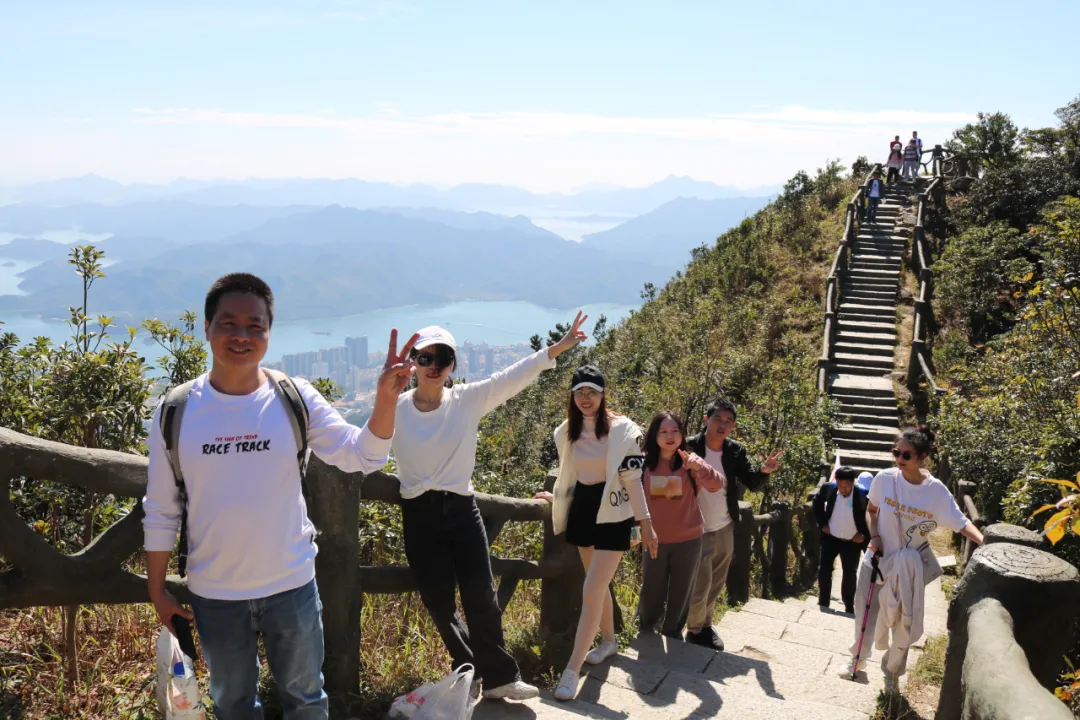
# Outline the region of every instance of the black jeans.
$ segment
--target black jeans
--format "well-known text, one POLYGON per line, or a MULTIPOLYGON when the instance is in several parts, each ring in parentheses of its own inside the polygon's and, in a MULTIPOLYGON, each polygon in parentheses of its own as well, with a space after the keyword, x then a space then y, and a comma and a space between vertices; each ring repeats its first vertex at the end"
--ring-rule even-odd
POLYGON ((454 668, 466 663, 474 665, 477 677, 482 678, 488 690, 520 679, 517 663, 506 650, 502 625, 502 612, 498 605, 490 561, 488 541, 480 513, 473 497, 429 490, 416 498, 403 500, 401 504, 406 555, 422 600, 432 617, 452 658, 454 668), (459 589, 468 628, 456 610, 455 589, 459 589))
POLYGON ((895 182, 899 182, 900 178, 900 168, 889 166, 887 173, 886 184, 892 184, 895 182))
POLYGON ((833 570, 836 557, 840 555, 842 570, 841 596, 846 610, 854 606, 858 567, 862 552, 862 545, 849 540, 842 540, 823 534, 821 538, 820 559, 818 576, 819 592, 819 605, 828 606, 830 602, 833 570))

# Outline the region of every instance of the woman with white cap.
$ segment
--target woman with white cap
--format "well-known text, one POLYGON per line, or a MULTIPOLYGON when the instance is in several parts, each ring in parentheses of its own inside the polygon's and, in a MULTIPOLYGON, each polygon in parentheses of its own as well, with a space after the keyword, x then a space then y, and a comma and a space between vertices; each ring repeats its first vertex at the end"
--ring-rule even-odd
POLYGON ((582 663, 598 664, 617 652, 614 624, 613 602, 608 588, 624 552, 631 547, 635 524, 639 524, 643 543, 653 559, 657 556, 658 540, 652 524, 641 481, 645 458, 641 449, 643 432, 635 422, 608 409, 605 394, 606 378, 597 366, 587 365, 577 369, 572 378, 567 419, 553 433, 560 462, 553 494, 541 493, 536 496, 551 500, 554 534, 565 533, 567 543, 577 546, 586 574, 582 596, 582 608, 572 653, 555 692, 556 700, 570 700, 576 695, 582 663), (602 633, 602 644, 589 651, 598 630, 602 633))
POLYGON ((522 700, 538 696, 538 688, 521 681, 518 666, 505 647, 501 612, 496 597, 485 528, 473 494, 471 479, 475 465, 479 423, 484 416, 531 384, 543 370, 554 368, 557 357, 587 338, 581 327, 587 317, 579 311, 568 333, 558 342, 481 381, 445 387, 456 364, 456 342, 448 330, 435 326, 421 329, 411 354, 417 387, 399 396, 392 448, 398 465, 405 551, 417 588, 451 655, 455 668, 469 662, 484 685, 483 697, 522 700), (468 627, 457 614, 455 591, 459 589, 468 627))

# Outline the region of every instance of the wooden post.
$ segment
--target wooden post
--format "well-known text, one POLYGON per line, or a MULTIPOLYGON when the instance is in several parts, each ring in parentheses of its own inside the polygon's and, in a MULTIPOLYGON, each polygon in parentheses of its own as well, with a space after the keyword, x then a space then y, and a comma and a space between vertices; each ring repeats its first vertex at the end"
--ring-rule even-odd
POLYGON ((803 544, 806 561, 803 571, 802 583, 807 585, 811 584, 816 577, 820 553, 820 530, 815 519, 811 502, 803 506, 802 521, 803 544))
POLYGON ((325 657, 324 663, 325 689, 330 698, 331 715, 347 717, 358 712, 355 706, 359 693, 361 627, 360 621, 363 602, 359 561, 359 503, 362 475, 335 472, 313 456, 309 467, 307 484, 311 502, 309 509, 312 521, 319 532, 317 539, 319 550, 316 560, 316 572, 323 609, 325 657))
POLYGON ((785 501, 777 501, 772 504, 771 510, 778 513, 777 521, 770 527, 768 546, 770 561, 770 585, 774 597, 782 597, 788 585, 787 579, 788 555, 791 535, 792 512, 790 504, 785 501))
POLYGON ((748 502, 739 501, 739 521, 735 524, 734 537, 734 552, 727 579, 727 596, 729 605, 745 603, 750 599, 750 574, 752 550, 753 509, 748 502))
MULTIPOLYGON (((543 554, 544 560, 553 560, 563 563, 564 571, 559 577, 541 579, 541 612, 540 623, 544 635, 563 635, 571 638, 575 632, 580 612, 585 573, 576 548, 567 543, 564 536, 554 536, 552 519, 550 515, 544 520, 544 537, 543 554)), ((556 478, 554 474, 548 474, 545 483, 545 490, 552 493, 556 478)))

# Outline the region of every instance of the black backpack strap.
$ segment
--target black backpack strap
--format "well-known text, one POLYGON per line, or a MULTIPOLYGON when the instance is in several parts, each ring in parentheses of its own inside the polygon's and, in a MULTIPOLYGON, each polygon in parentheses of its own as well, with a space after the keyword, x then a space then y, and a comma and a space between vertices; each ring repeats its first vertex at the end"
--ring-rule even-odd
POLYGON ((178 560, 178 574, 185 578, 188 552, 187 531, 187 512, 188 498, 180 461, 179 442, 182 419, 194 380, 174 387, 166 392, 162 405, 159 422, 165 443, 169 461, 180 496, 181 506, 181 521, 178 560))
POLYGON ((279 371, 263 368, 274 385, 275 389, 289 411, 288 414, 294 433, 298 450, 297 457, 303 491, 306 497, 307 493, 305 478, 307 466, 308 448, 308 433, 310 422, 309 411, 294 381, 287 375, 279 371))

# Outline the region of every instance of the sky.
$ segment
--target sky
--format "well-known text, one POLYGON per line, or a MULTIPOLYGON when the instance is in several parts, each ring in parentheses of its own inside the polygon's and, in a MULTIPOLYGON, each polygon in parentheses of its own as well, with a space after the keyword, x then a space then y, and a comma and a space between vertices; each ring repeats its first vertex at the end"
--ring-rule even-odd
POLYGON ((918 130, 928 145, 941 142, 980 111, 1009 113, 1019 126, 1040 127, 1054 123, 1053 111, 1080 95, 1080 1, 846 2, 563 0, 93 0, 0 0, 0 185, 93 173, 125 182, 258 177, 345 177, 446 186, 468 182, 512 184, 543 192, 597 185, 641 186, 674 174, 743 188, 782 182, 800 169, 813 170, 835 157, 848 164, 860 154, 882 162, 892 136, 918 130))

